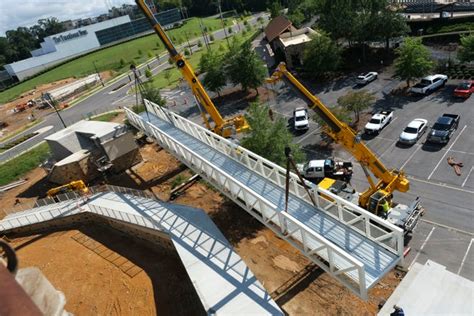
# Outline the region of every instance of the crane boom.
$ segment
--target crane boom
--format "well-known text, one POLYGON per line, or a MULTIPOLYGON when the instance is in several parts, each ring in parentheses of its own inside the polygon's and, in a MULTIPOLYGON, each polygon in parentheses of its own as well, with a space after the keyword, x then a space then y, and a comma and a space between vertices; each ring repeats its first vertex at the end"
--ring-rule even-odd
POLYGON ((209 121, 203 112, 201 112, 207 128, 212 130, 221 136, 228 137, 232 135, 232 128, 237 132, 243 131, 250 128, 243 115, 239 115, 229 119, 224 119, 219 112, 196 75, 192 67, 182 55, 177 50, 152 12, 146 4, 144 0, 136 0, 137 5, 145 15, 151 24, 154 30, 164 45, 168 52, 170 57, 176 64, 176 65, 189 85, 197 101, 205 110, 214 122, 215 126, 211 128, 209 121))
POLYGON ((285 63, 280 63, 272 76, 266 82, 273 83, 279 80, 283 80, 289 84, 302 94, 302 97, 311 109, 313 109, 327 125, 326 131, 331 138, 336 142, 340 144, 353 155, 363 167, 370 184, 370 187, 360 195, 359 202, 363 207, 367 207, 370 196, 376 192, 382 190, 389 194, 396 190, 402 192, 408 191, 409 187, 409 181, 405 176, 403 172, 398 170, 389 170, 384 165, 377 157, 361 140, 354 130, 340 120, 315 96, 300 83, 287 69, 285 63), (375 185, 366 169, 370 170, 373 175, 380 181, 375 185))

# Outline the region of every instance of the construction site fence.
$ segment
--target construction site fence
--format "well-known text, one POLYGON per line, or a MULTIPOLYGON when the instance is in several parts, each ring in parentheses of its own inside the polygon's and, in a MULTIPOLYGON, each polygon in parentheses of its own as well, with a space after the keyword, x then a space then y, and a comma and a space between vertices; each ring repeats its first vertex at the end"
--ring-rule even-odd
MULTIPOLYGON (((315 207, 348 226, 359 233, 379 244, 388 250, 398 255, 403 265, 404 239, 404 234, 402 229, 356 205, 347 201, 336 195, 307 181, 303 184, 295 173, 290 172, 289 191, 294 195, 310 204, 316 203, 315 207)), ((222 137, 172 112, 145 99, 146 108, 149 112, 168 122, 206 144, 241 163, 251 170, 281 187, 285 188, 286 178, 286 170, 280 166, 244 148, 233 141, 222 137)), ((131 111, 126 111, 127 117, 131 111)))

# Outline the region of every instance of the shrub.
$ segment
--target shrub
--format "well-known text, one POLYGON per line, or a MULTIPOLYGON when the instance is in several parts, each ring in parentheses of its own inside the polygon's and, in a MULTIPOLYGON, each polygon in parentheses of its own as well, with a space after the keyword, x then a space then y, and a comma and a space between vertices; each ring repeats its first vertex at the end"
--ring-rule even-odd
POLYGON ((147 77, 148 79, 152 77, 152 73, 150 69, 146 69, 145 72, 146 79, 147 77))

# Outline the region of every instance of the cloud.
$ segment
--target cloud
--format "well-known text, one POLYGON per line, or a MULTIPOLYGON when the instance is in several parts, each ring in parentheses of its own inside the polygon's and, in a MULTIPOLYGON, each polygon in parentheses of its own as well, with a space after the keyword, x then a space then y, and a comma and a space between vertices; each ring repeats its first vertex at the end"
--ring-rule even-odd
POLYGON ((74 1, 68 0, 20 0, 0 0, 0 36, 4 36, 6 31, 14 29, 21 26, 29 27, 35 24, 40 19, 50 17, 56 17, 61 21, 71 19, 83 18, 96 16, 106 12, 114 6, 120 6, 125 3, 134 4, 134 0, 78 0, 74 1))

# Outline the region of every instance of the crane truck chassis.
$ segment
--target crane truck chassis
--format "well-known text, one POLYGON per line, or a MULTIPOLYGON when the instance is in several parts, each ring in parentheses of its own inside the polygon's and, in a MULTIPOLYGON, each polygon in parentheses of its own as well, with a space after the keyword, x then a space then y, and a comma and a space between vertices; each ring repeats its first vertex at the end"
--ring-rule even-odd
POLYGON ((324 131, 337 143, 343 146, 360 164, 370 185, 364 192, 357 192, 346 183, 341 183, 334 179, 326 178, 319 184, 320 187, 333 192, 358 205, 372 213, 389 221, 399 227, 403 228, 405 235, 409 234, 415 229, 420 217, 424 212, 419 196, 409 206, 393 202, 393 191, 407 192, 409 188, 409 181, 401 170, 389 170, 365 144, 357 133, 346 124, 340 121, 323 103, 300 83, 286 68, 286 64, 282 62, 278 66, 271 77, 267 79, 267 83, 273 83, 283 80, 297 91, 305 101, 309 108, 313 109, 325 123, 324 131), (369 171, 379 180, 376 184, 373 180, 369 171))

